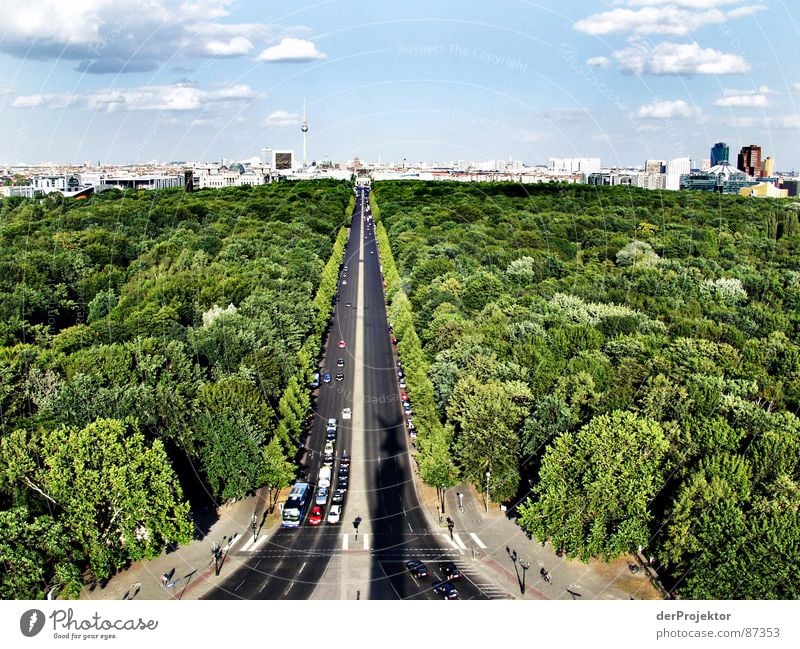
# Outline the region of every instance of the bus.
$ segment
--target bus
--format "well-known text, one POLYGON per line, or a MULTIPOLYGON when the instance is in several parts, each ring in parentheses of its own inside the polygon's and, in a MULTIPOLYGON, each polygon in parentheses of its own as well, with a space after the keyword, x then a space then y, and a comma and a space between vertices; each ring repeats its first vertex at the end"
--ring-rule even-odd
POLYGON ((305 515, 307 507, 309 503, 311 493, 311 489, 309 483, 297 482, 293 486, 283 508, 282 517, 282 527, 299 527, 305 515))

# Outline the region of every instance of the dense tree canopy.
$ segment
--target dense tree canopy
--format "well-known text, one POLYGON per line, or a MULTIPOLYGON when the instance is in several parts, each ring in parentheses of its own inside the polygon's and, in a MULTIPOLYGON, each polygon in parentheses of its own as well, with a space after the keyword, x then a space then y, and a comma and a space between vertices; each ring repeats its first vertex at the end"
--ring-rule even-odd
POLYGON ((39 597, 53 585, 74 596, 87 566, 95 579, 103 579, 128 562, 151 556, 169 542, 183 542, 192 536, 187 497, 207 493, 220 500, 239 497, 265 484, 277 490, 292 480, 295 446, 310 406, 307 382, 319 351, 347 235, 344 228, 354 201, 351 184, 322 180, 188 193, 176 190, 105 192, 84 200, 0 200, 0 545, 5 563, 0 597, 39 597))
POLYGON ((658 560, 666 586, 686 598, 798 598, 800 455, 797 412, 800 405, 800 247, 796 209, 786 200, 756 200, 692 192, 665 192, 581 186, 396 181, 376 183, 372 194, 392 316, 410 334, 400 337, 423 374, 409 378, 409 388, 430 383, 431 406, 422 406, 418 460, 424 480, 431 467, 449 465, 482 490, 488 469, 492 498, 520 503, 520 524, 577 557, 613 557, 641 546, 658 560))

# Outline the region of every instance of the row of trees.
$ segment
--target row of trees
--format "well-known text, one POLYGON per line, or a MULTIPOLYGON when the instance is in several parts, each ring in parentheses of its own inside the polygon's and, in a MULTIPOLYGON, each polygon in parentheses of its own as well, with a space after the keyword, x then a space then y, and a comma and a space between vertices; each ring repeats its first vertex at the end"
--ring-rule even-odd
POLYGON ((93 579, 103 580, 126 563, 155 555, 168 543, 185 543, 194 533, 190 509, 237 498, 266 483, 276 490, 293 479, 295 448, 310 407, 307 384, 330 307, 346 237, 343 228, 353 193, 349 184, 323 181, 229 189, 221 192, 105 192, 83 203, 51 197, 41 201, 3 201, 0 205, 0 511, 0 545, 5 566, 0 581, 3 597, 36 598, 55 585, 66 595, 76 595, 87 567, 93 579))
POLYGON ((612 558, 641 546, 657 559, 667 585, 683 596, 698 598, 796 598, 800 535, 800 443, 797 413, 800 402, 800 238, 791 226, 797 213, 787 200, 750 201, 739 197, 584 186, 381 182, 373 190, 398 271, 395 296, 418 338, 437 417, 429 428, 448 430, 445 460, 453 462, 463 476, 482 489, 489 470, 492 499, 519 504, 519 524, 573 556, 612 558))

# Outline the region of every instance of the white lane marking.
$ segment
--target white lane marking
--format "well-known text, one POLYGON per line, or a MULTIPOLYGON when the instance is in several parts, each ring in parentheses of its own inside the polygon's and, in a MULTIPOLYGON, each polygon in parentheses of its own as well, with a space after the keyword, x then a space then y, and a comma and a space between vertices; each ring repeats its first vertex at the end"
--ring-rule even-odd
POLYGON ((454 549, 459 550, 457 551, 462 552, 461 548, 452 540, 450 539, 449 535, 445 534, 441 534, 439 535, 443 538, 447 545, 448 545, 454 549))
POLYGON ((303 570, 307 564, 307 562, 303 562, 303 563, 299 570, 298 571, 298 575, 302 573, 303 570))
POLYGON ((246 580, 246 578, 245 578, 238 584, 234 590, 234 592, 238 591, 239 588, 243 585, 246 580))
POLYGON ((408 527, 411 533, 413 534, 413 529, 410 523, 411 522, 407 522, 408 527))
POLYGON ((480 540, 480 538, 474 533, 470 532, 470 535, 475 542, 480 548, 485 549, 488 547, 480 540))
POLYGON ((454 534, 453 537, 455 542, 460 549, 464 550, 468 549, 465 543, 461 539, 459 534, 454 534))
POLYGON ((363 547, 364 549, 368 549, 370 548, 369 541, 369 534, 363 534, 363 547))
POLYGON ((349 544, 348 537, 350 536, 347 534, 343 534, 342 537, 342 549, 344 550, 348 550, 349 544))

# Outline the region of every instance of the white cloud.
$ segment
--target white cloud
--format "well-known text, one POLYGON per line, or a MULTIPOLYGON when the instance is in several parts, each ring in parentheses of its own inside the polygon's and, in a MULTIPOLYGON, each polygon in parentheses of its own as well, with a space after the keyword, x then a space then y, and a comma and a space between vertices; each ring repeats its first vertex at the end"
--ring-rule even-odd
POLYGON ((591 15, 574 23, 574 30, 594 36, 622 33, 642 35, 654 34, 683 36, 710 25, 718 25, 750 15, 765 9, 764 5, 755 4, 726 11, 715 8, 724 3, 715 3, 705 4, 690 2, 679 3, 667 1, 657 2, 628 3, 628 6, 639 6, 635 9, 619 8, 591 15))
POLYGON ((300 124, 301 118, 298 114, 282 110, 278 110, 271 113, 265 120, 264 124, 267 126, 283 127, 288 126, 296 126, 300 124))
POLYGON ((749 117, 734 116, 722 119, 723 124, 732 128, 753 128, 758 122, 757 118, 749 117))
POLYGON ((723 89, 723 97, 717 99, 713 102, 715 106, 724 107, 763 108, 772 105, 767 96, 775 93, 766 86, 762 86, 756 90, 749 90, 723 89))
POLYGON ((674 101, 656 101, 641 106, 634 116, 639 119, 662 119, 685 118, 699 115, 697 109, 692 108, 683 100, 676 100, 674 101))
POLYGON ((595 56, 587 59, 586 63, 588 66, 606 68, 610 66, 611 62, 609 58, 604 56, 595 56))
POLYGON ((800 130, 800 114, 794 114, 792 115, 787 115, 768 118, 766 120, 766 126, 771 129, 784 130, 800 130))
POLYGON ((735 54, 728 54, 709 48, 703 48, 697 43, 682 43, 662 42, 654 46, 635 40, 629 48, 615 52, 614 56, 623 71, 634 74, 675 75, 712 74, 718 75, 748 72, 751 67, 743 58, 735 54))
POLYGON ((170 85, 149 86, 127 89, 113 88, 78 94, 65 93, 57 94, 18 96, 10 106, 17 108, 62 108, 68 106, 78 106, 85 109, 112 112, 119 110, 135 111, 144 110, 177 111, 189 111, 203 108, 210 104, 225 104, 248 103, 261 96, 249 86, 240 84, 213 90, 206 90, 187 84, 174 84, 170 85))
POLYGON ((318 51, 316 46, 313 42, 301 39, 293 38, 284 38, 279 44, 263 50, 257 58, 257 61, 264 62, 307 62, 327 58, 325 54, 318 51))
POLYGON ((67 93, 60 94, 48 93, 36 94, 23 96, 19 96, 12 101, 11 107, 28 109, 33 108, 47 108, 51 109, 58 108, 65 108, 77 102, 78 97, 67 93))
MULTIPOLYGON (((725 5, 740 4, 746 0, 669 0, 668 4, 681 7, 703 9, 707 9, 725 5)), ((665 4, 665 0, 615 0, 614 4, 625 4, 629 6, 646 6, 661 5, 665 4)))
POLYGON ((1 96, 12 93, 12 89, 10 85, 2 81, 0 81, 0 96, 1 96))
POLYGON ((216 21, 228 15, 235 0, 121 0, 85 0, 69 2, 62 0, 26 0, 4 15, 0 52, 24 59, 78 61, 78 71, 93 73, 131 72, 156 70, 164 62, 182 58, 242 56, 280 36, 294 35, 304 30, 296 27, 289 28, 263 23, 223 24, 216 21))
POLYGON ((800 82, 794 82, 791 87, 794 91, 800 92, 800 82))

